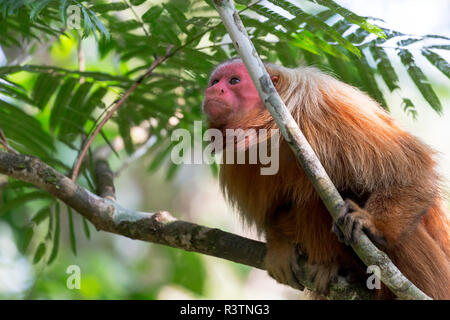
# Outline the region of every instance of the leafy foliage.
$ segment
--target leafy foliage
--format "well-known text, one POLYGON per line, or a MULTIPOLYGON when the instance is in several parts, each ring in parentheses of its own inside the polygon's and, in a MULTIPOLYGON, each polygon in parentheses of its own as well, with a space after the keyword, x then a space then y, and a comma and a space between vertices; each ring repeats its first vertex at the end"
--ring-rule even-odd
MULTIPOLYGON (((148 170, 155 170, 164 166, 174 144, 170 140, 171 133, 179 127, 193 131, 193 122, 202 118, 201 106, 203 90, 206 86, 208 74, 215 64, 236 54, 234 47, 227 39, 226 32, 210 0, 167 0, 156 3, 140 0, 109 2, 105 1, 57 0, 32 1, 28 0, 0 0, 1 48, 10 53, 8 64, 0 68, 0 125, 12 146, 19 151, 37 156, 63 172, 68 173, 84 142, 111 107, 134 83, 158 57, 166 53, 167 48, 172 47, 172 55, 141 83, 96 139, 96 144, 112 144, 113 139, 120 138, 127 154, 132 154, 140 143, 133 135, 133 127, 143 127, 155 141, 149 151, 153 159, 148 170), (77 57, 78 44, 90 35, 94 37, 98 63, 113 61, 116 68, 107 70, 91 65, 87 71, 78 71, 77 62, 45 65, 39 54, 42 48, 56 49, 71 41, 70 53, 77 57), (58 154, 63 147, 75 150, 73 159, 63 162, 58 154), (79 11, 81 22, 81 30, 71 29, 69 21, 79 11), (29 58, 34 58, 33 64, 26 64, 29 58)), ((420 53, 434 66, 449 78, 449 64, 439 55, 438 50, 450 50, 447 37, 430 35, 419 37, 411 36, 375 25, 377 20, 359 16, 330 0, 301 1, 269 0, 270 6, 260 1, 237 0, 243 22, 257 50, 264 59, 291 67, 297 66, 301 62, 319 67, 331 72, 341 79, 366 91, 384 107, 389 108, 378 85, 382 79, 390 91, 400 90, 399 78, 392 62, 395 49, 404 67, 422 95, 435 111, 442 112, 442 106, 426 76, 416 64, 414 57, 420 53), (428 39, 439 40, 439 44, 427 45, 428 39)), ((0 215, 6 215, 27 201, 41 200, 44 205, 33 217, 24 234, 24 248, 29 246, 35 227, 49 219, 47 238, 37 246, 33 261, 53 262, 58 252, 60 231, 60 207, 48 194, 36 191, 32 186, 11 181, 4 189, 9 204, 0 206, 0 215)), ((83 167, 80 183, 92 190, 93 184, 89 167, 83 167)), ((68 211, 71 249, 76 254, 75 229, 70 208, 68 211)), ((403 109, 416 118, 417 112, 411 99, 403 96, 403 109)), ((173 177, 179 166, 170 164, 167 171, 167 177, 173 177)), ((89 237, 89 227, 84 219, 85 236, 89 237)))

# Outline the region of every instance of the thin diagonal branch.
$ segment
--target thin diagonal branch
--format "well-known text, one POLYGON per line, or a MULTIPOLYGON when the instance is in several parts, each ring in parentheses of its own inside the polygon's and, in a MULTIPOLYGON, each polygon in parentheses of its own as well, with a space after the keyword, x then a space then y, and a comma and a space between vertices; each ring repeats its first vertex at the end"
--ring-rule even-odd
POLYGON ((103 127, 106 123, 113 115, 125 102, 128 98, 145 79, 150 76, 155 68, 169 58, 173 53, 171 53, 172 45, 167 50, 165 55, 157 58, 151 65, 144 74, 137 79, 133 84, 117 102, 105 116, 84 144, 79 156, 73 168, 72 175, 71 179, 75 182, 79 174, 80 168, 84 158, 86 155, 88 150, 95 138, 99 133, 103 127))

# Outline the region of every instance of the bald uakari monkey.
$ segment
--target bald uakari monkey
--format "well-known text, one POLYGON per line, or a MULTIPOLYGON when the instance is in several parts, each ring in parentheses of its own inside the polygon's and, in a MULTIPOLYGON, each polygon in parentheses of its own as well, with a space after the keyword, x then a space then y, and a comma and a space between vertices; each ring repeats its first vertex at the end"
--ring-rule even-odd
MULTIPOLYGON (((285 141, 281 137, 279 144, 279 171, 273 175, 260 175, 261 164, 221 164, 220 183, 227 198, 238 210, 247 222, 256 225, 257 229, 266 236, 268 250, 265 265, 270 275, 280 282, 301 288, 293 271, 299 250, 307 255, 307 263, 315 272, 314 281, 319 293, 326 294, 330 282, 339 274, 366 277, 366 268, 347 244, 355 240, 363 232, 381 249, 386 253, 405 276, 428 295, 436 299, 450 299, 450 251, 449 224, 444 207, 433 150, 417 138, 401 128, 380 105, 360 90, 312 67, 301 67, 293 69, 266 63, 266 68, 276 89, 323 165, 331 179, 346 201, 339 218, 344 224, 344 233, 336 229, 330 215, 285 141)), ((242 61, 237 58, 221 62, 211 74, 203 105, 211 129, 276 129, 277 125, 265 107, 242 61)), ((383 285, 380 290, 375 290, 374 298, 395 298, 383 285)))

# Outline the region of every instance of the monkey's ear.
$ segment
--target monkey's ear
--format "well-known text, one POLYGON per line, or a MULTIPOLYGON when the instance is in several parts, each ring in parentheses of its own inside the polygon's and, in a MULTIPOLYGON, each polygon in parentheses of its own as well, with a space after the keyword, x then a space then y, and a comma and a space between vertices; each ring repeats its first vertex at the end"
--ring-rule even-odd
POLYGON ((279 76, 275 75, 271 77, 272 82, 275 87, 277 85, 279 80, 279 76))

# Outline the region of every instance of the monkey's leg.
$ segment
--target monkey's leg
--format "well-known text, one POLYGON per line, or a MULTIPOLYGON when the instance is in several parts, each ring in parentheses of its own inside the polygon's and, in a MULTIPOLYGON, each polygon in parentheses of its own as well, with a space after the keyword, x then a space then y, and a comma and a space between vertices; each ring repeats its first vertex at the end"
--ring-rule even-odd
POLYGON ((327 294, 329 283, 336 278, 340 266, 344 260, 341 256, 344 252, 343 247, 334 238, 330 231, 331 219, 327 213, 316 210, 309 206, 291 208, 281 207, 274 213, 266 231, 267 245, 267 253, 265 261, 265 266, 271 276, 278 282, 302 289, 299 279, 310 284, 321 294, 327 294), (322 220, 322 215, 330 219, 330 224, 322 220), (306 208, 310 214, 304 215, 306 208), (302 268, 298 267, 301 261, 302 268))
POLYGON ((339 266, 333 263, 329 264, 312 264, 306 261, 307 257, 305 253, 301 251, 300 246, 281 241, 268 240, 267 245, 268 249, 265 261, 265 266, 270 276, 280 283, 289 285, 300 290, 305 289, 301 281, 305 281, 314 287, 314 293, 313 297, 317 298, 327 294, 330 282, 335 280, 339 272, 339 266), (298 262, 302 260, 301 268, 298 262))
POLYGON ((267 243, 267 252, 264 263, 269 275, 280 283, 289 285, 300 290, 304 290, 304 286, 299 280, 297 276, 301 273, 301 271, 297 263, 298 258, 301 253, 296 245, 291 244, 287 242, 268 240, 267 243))

